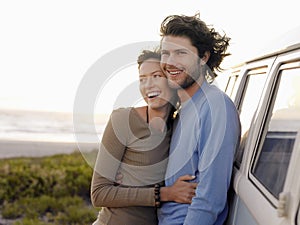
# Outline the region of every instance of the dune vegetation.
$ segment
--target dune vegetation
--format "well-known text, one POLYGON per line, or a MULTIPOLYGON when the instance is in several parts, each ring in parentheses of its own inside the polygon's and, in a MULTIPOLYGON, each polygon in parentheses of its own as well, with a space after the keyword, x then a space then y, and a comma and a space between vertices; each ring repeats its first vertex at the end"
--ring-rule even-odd
POLYGON ((0 224, 23 225, 50 225, 55 224, 74 225, 91 224, 96 218, 98 210, 92 207, 90 200, 90 185, 92 173, 92 168, 87 164, 82 155, 78 151, 71 154, 66 154, 37 158, 23 158, 1 159, 0 164, 0 224))

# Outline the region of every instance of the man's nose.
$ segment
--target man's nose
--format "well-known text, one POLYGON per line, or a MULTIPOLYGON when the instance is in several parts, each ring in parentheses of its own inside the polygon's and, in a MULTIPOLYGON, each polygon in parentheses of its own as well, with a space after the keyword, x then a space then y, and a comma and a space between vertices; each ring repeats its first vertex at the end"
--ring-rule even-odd
POLYGON ((176 58, 175 54, 169 54, 168 57, 163 60, 163 64, 164 63, 168 65, 172 65, 175 66, 177 61, 176 58))

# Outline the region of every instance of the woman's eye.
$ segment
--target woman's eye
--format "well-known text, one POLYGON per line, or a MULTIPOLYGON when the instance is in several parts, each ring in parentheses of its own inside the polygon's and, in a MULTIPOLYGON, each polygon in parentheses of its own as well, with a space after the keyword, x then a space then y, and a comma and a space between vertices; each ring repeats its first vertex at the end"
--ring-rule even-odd
POLYGON ((154 74, 153 77, 155 78, 159 78, 163 76, 160 74, 154 74))

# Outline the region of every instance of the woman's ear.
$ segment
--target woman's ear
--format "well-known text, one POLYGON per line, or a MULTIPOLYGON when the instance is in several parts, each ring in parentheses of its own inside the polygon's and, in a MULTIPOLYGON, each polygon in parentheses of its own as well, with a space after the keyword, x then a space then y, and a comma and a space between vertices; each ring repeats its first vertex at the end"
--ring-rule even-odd
POLYGON ((209 59, 210 55, 210 52, 208 51, 206 51, 203 56, 200 60, 201 65, 205 65, 209 59))

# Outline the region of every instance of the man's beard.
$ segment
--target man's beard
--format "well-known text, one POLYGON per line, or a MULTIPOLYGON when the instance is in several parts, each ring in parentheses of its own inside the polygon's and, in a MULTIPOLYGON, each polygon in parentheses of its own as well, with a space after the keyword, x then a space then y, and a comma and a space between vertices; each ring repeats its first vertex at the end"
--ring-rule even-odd
POLYGON ((179 86, 184 89, 185 89, 193 85, 199 77, 201 75, 199 74, 197 79, 192 78, 194 77, 188 76, 187 79, 179 86))
POLYGON ((187 77, 181 85, 180 83, 180 87, 184 89, 185 89, 191 86, 196 82, 198 81, 201 74, 201 73, 200 69, 195 69, 193 72, 189 73, 187 77))

